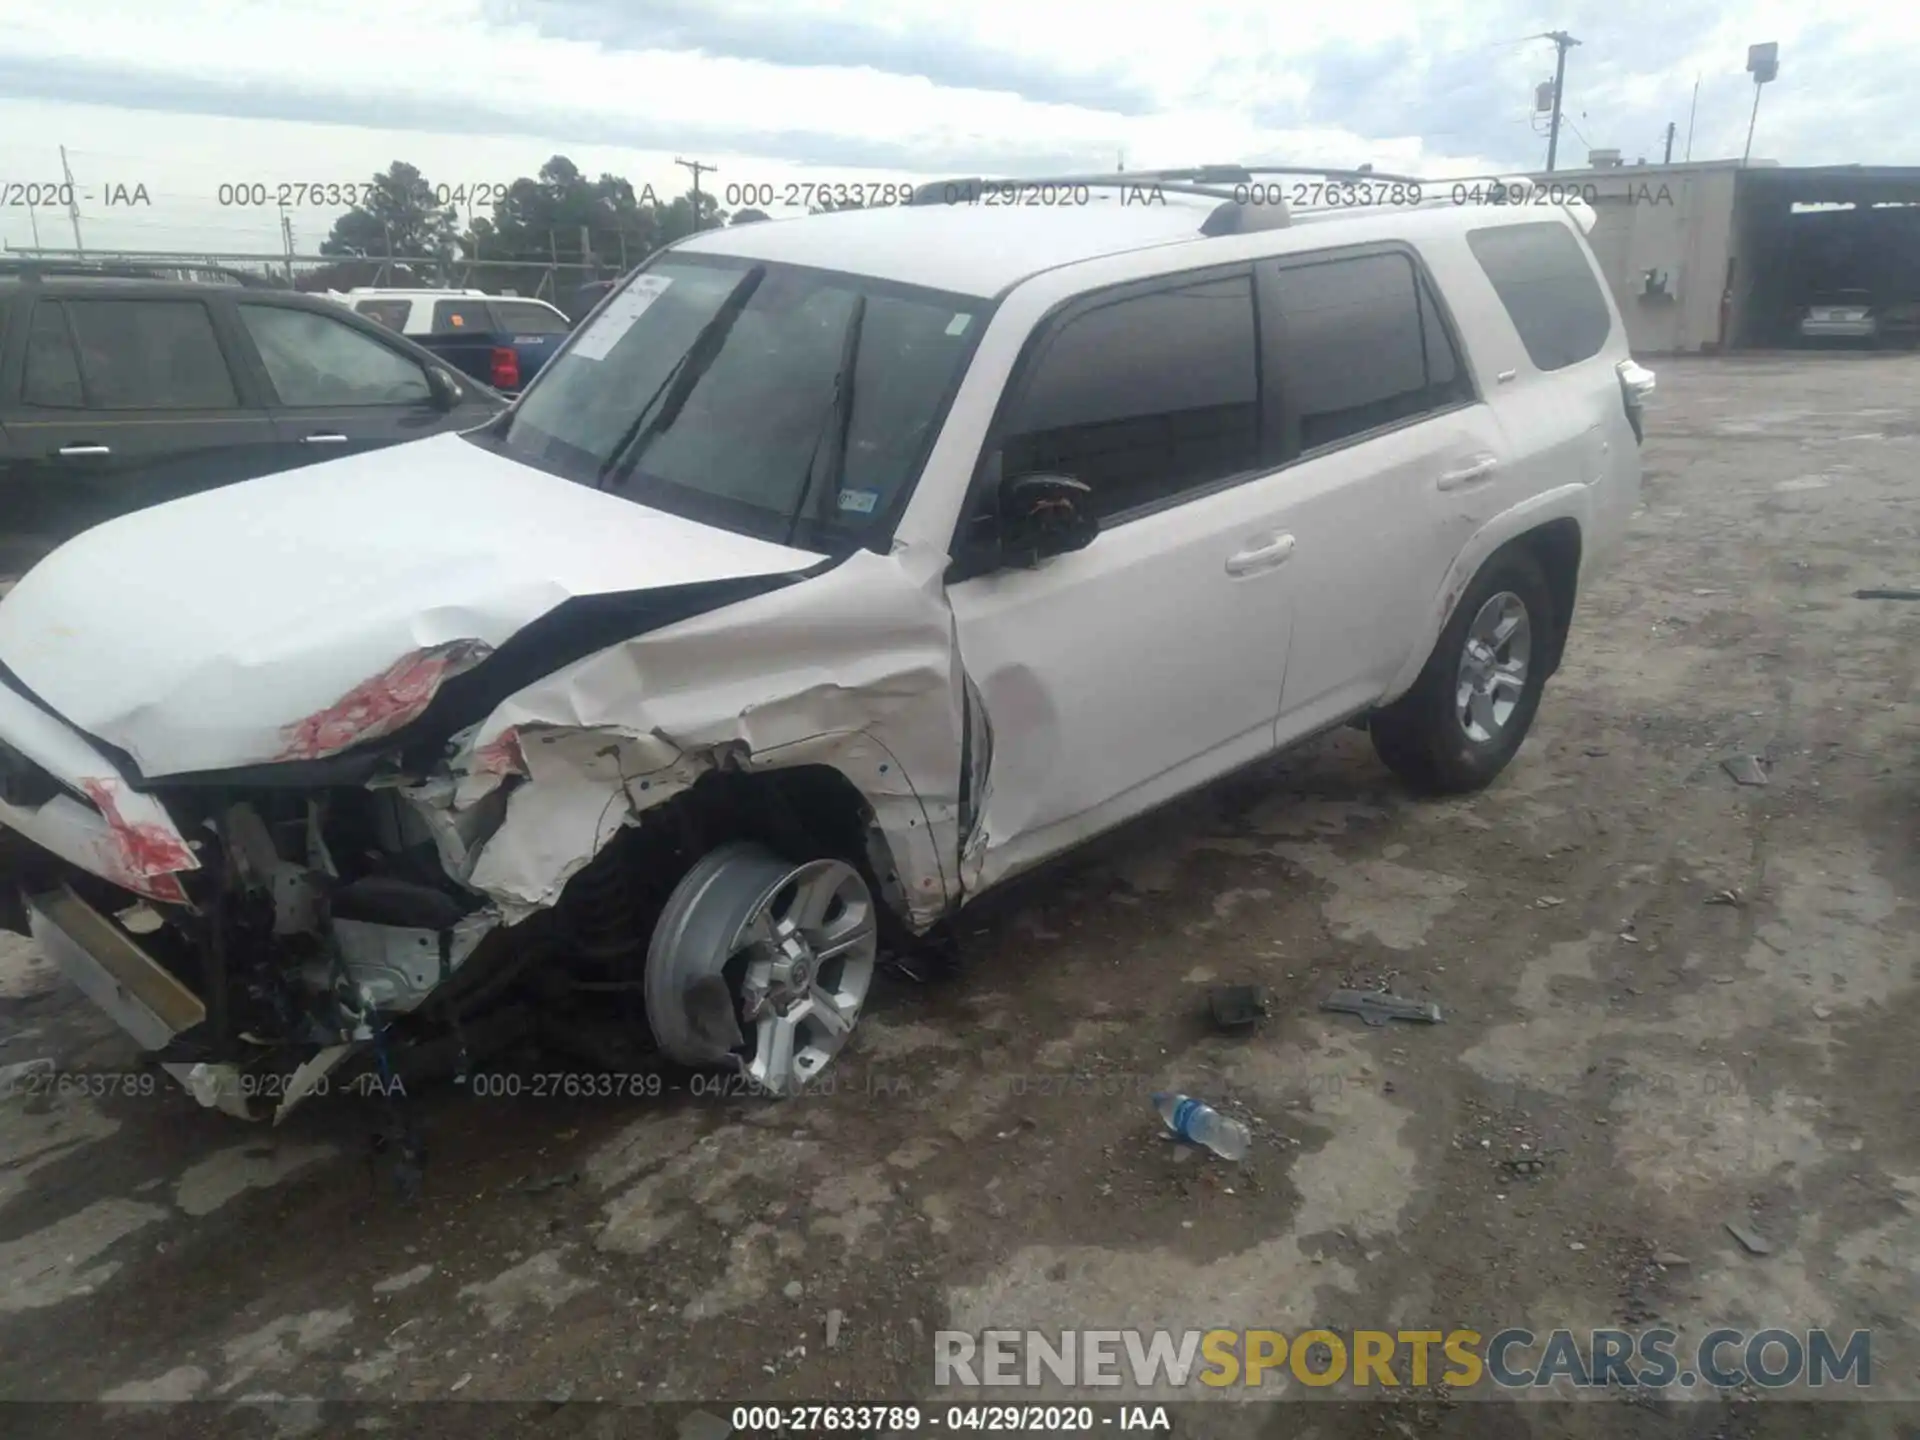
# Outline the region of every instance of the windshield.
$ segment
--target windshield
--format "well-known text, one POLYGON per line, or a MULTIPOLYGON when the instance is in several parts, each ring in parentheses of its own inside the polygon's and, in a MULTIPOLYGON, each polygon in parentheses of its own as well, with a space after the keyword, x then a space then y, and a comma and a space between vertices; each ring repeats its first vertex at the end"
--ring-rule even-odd
POLYGON ((851 548, 883 533, 915 480, 978 335, 987 301, 804 268, 669 254, 629 281, 531 385, 494 440, 505 453, 576 481, 694 519, 782 542, 828 551, 851 548))

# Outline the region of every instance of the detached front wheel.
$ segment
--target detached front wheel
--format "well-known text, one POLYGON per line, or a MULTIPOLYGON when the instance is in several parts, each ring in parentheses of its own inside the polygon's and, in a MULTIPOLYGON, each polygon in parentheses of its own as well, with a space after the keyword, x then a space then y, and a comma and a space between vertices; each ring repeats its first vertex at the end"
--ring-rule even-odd
POLYGON ((1421 675, 1407 694, 1370 718, 1369 730, 1379 757, 1410 786, 1434 794, 1468 793, 1486 787, 1504 770, 1523 741, 1537 710, 1546 677, 1555 617, 1551 592, 1536 560, 1521 550, 1491 560, 1468 588, 1443 631, 1421 675))
POLYGON ((653 931, 643 983, 649 1024, 663 1053, 688 1067, 735 1067, 765 1093, 784 1096, 803 1089, 821 1074, 848 1039, 870 989, 878 955, 877 913, 870 889, 855 866, 829 857, 795 865, 756 843, 737 842, 719 847, 702 858, 674 888, 653 931))

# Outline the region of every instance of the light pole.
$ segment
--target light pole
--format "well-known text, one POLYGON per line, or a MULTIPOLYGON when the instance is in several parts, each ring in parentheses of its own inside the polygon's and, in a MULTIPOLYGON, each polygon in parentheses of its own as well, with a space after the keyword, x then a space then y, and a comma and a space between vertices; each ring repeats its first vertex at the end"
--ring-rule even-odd
POLYGON ((1743 154, 1743 167, 1749 162, 1757 113, 1763 85, 1778 77, 1778 46, 1776 42, 1749 46, 1746 70, 1754 76, 1755 92, 1745 150, 1743 154))

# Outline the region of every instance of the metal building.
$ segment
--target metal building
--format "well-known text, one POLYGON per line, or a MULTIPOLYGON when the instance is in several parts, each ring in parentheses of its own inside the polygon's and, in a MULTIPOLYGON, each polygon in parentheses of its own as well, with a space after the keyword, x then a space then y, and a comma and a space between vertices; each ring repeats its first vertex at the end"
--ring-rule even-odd
POLYGON ((1879 309, 1920 305, 1920 167, 1786 167, 1770 161, 1708 161, 1680 164, 1623 164, 1617 151, 1595 150, 1584 169, 1534 175, 1544 185, 1577 188, 1598 213, 1591 241, 1626 321, 1632 346, 1645 354, 1764 348, 1795 344, 1799 316, 1820 298, 1840 292, 1865 294, 1879 309))

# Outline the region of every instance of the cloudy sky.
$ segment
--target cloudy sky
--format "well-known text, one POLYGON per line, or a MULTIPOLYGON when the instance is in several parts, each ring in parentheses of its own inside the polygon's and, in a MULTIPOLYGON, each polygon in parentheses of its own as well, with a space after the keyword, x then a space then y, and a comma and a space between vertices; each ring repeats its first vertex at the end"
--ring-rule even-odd
MULTIPOLYGON (((72 245, 74 225, 64 209, 28 208, 21 187, 59 182, 62 144, 78 188, 81 232, 88 248, 279 250, 279 211, 220 204, 221 184, 359 182, 399 158, 442 185, 506 183, 562 152, 591 174, 612 171, 671 195, 687 186, 676 156, 718 165, 705 185, 892 180, 981 173, 1006 175, 1223 161, 1358 165, 1436 175, 1543 165, 1545 126, 1530 114, 1535 84, 1551 76, 1553 49, 1538 33, 1559 27, 1583 42, 1570 53, 1562 160, 1602 146, 1658 161, 1667 122, 1677 123, 1683 153, 1696 78, 1695 159, 1740 155, 1753 92, 1743 68, 1749 42, 1779 41, 1783 72, 1763 98, 1753 154, 1790 163, 1920 163, 1920 111, 1906 102, 1920 9, 1863 0, 1725 5, 1704 0, 1567 0, 1548 8, 1523 0, 1359 0, 1312 6, 1240 0, 971 0, 298 0, 23 0, 0 17, 0 243, 72 245), (109 205, 116 186, 140 186, 149 205, 109 205)), ((291 215, 299 250, 317 247, 337 211, 306 206, 291 215)))

